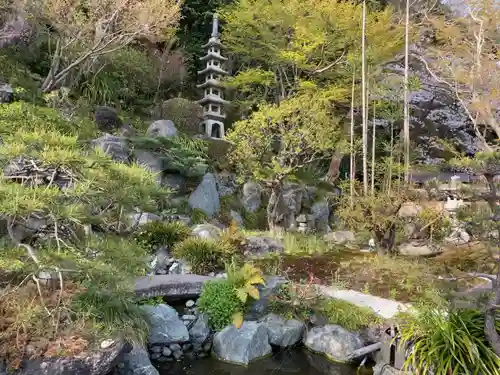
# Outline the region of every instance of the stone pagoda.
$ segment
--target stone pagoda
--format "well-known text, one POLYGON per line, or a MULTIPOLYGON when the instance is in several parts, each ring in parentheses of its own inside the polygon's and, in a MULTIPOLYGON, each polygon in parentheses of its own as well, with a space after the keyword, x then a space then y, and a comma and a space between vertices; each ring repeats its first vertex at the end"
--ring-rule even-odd
POLYGON ((226 115, 223 106, 230 103, 223 99, 223 86, 220 80, 222 76, 228 75, 228 72, 223 69, 223 65, 227 58, 221 55, 221 50, 223 46, 220 40, 218 15, 214 14, 213 18, 212 33, 208 43, 202 46, 206 51, 206 55, 200 58, 200 60, 206 62, 206 67, 197 73, 204 78, 204 82, 196 87, 204 89, 204 97, 197 102, 203 106, 203 120, 200 125, 201 132, 211 138, 224 138, 224 122, 226 115))

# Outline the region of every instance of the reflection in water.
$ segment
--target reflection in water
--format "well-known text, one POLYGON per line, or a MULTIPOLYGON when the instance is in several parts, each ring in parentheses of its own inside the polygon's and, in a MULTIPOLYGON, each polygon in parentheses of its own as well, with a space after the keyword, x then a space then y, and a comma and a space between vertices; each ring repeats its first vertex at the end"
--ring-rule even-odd
POLYGON ((161 364, 160 375, 269 375, 356 375, 356 369, 350 366, 334 363, 321 356, 316 355, 301 349, 294 349, 279 352, 270 357, 256 361, 247 367, 232 365, 210 358, 188 362, 165 363, 161 364))

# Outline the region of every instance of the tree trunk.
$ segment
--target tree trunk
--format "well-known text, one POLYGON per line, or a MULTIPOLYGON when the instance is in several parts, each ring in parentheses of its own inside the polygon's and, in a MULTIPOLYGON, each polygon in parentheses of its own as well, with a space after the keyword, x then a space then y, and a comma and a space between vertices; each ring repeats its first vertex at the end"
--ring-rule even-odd
POLYGON ((405 183, 409 183, 410 146, 409 118, 409 26, 410 0, 407 0, 406 3, 405 26, 405 56, 404 79, 404 123, 403 127, 404 139, 404 179, 405 183))
POLYGON ((363 146, 362 144, 363 162, 363 190, 365 195, 369 194, 368 193, 368 182, 367 159, 367 115, 366 98, 367 94, 366 85, 366 0, 363 1, 362 26, 362 133, 363 131, 362 138, 363 146))
POLYGON ((371 166, 371 194, 374 195, 375 193, 375 161, 376 139, 376 133, 375 118, 376 110, 375 105, 375 101, 373 104, 373 110, 372 131, 372 145, 371 166))
POLYGON ((355 87, 355 67, 353 67, 352 87, 351 94, 350 129, 350 199, 351 207, 353 204, 355 183, 355 172, 356 166, 355 167, 354 135, 354 109, 355 87))

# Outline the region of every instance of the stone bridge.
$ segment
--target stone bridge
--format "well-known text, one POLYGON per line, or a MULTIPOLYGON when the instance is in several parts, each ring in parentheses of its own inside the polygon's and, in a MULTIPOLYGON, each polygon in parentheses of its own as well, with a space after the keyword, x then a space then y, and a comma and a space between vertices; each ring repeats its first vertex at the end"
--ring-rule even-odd
POLYGON ((171 298, 194 298, 199 296, 203 285, 206 281, 218 279, 214 277, 188 274, 186 275, 156 275, 141 277, 136 280, 135 291, 136 295, 141 298, 150 298, 159 296, 163 296, 171 298))

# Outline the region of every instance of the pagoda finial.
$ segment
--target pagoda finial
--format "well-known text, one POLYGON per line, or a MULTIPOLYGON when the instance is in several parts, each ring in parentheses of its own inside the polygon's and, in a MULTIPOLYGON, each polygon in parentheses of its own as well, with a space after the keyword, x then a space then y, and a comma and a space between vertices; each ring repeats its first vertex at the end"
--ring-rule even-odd
POLYGON ((218 15, 219 14, 215 13, 213 15, 212 32, 211 37, 216 38, 220 37, 219 36, 219 20, 218 15))

